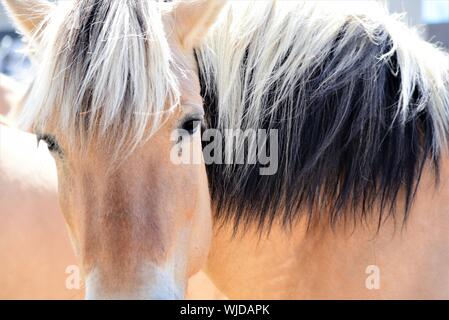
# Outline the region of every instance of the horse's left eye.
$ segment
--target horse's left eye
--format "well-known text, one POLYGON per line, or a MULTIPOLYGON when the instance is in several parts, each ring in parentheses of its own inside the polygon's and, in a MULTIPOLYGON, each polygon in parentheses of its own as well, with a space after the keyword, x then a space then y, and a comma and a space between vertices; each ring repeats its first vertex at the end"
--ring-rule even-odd
POLYGON ((49 151, 52 152, 60 152, 61 150, 59 146, 55 137, 51 135, 47 135, 45 134, 43 135, 39 135, 37 136, 38 144, 40 141, 44 141, 47 145, 49 151))

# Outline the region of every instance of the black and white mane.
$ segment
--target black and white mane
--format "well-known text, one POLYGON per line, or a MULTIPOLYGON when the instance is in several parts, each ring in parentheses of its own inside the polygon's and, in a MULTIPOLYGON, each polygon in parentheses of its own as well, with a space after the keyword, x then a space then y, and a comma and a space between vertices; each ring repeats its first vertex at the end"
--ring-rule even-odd
MULTIPOLYGON (((406 219, 425 166, 433 168, 437 178, 439 160, 447 148, 449 103, 449 59, 447 53, 424 41, 412 30, 386 12, 378 3, 366 1, 231 1, 197 53, 208 127, 220 129, 277 129, 279 138, 278 172, 274 175, 260 175, 259 165, 213 164, 207 167, 213 203, 219 218, 235 220, 236 224, 254 222, 263 227, 278 218, 286 224, 303 215, 311 221, 325 213, 332 224, 349 215, 357 220, 379 212, 379 220, 402 209, 406 219)), ((178 106, 180 92, 169 43, 165 35, 160 7, 151 1, 106 1, 85 0, 75 3, 61 2, 42 25, 42 32, 36 32, 36 51, 40 53, 39 65, 22 116, 25 126, 33 124, 36 131, 55 117, 59 128, 73 142, 83 135, 90 139, 82 145, 88 146, 99 133, 104 136, 117 155, 145 140, 165 121, 165 105, 178 106)), ((241 140, 229 148, 230 140, 224 144, 225 157, 230 159, 234 147, 241 149, 249 142, 241 140)))
MULTIPOLYGON (((202 90, 209 127, 223 130, 232 128, 249 129, 277 129, 279 133, 279 169, 276 175, 259 175, 259 165, 235 165, 211 164, 207 168, 214 208, 219 218, 234 221, 236 226, 257 223, 260 227, 268 225, 278 218, 287 225, 302 215, 313 221, 325 212, 331 224, 349 217, 356 221, 378 213, 379 225, 384 218, 402 211, 406 220, 425 166, 430 166, 438 178, 439 159, 446 152, 449 118, 449 60, 447 54, 423 40, 396 18, 390 16, 375 3, 342 8, 325 1, 247 3, 233 2, 212 31, 206 44, 197 53, 201 76, 202 90)), ((245 145, 243 140, 236 145, 245 145)))

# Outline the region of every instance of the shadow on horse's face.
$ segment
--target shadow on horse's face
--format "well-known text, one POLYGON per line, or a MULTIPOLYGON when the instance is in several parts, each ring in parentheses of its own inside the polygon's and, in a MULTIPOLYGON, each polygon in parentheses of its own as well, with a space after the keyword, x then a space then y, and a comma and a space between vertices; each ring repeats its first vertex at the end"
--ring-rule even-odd
MULTIPOLYGON (((56 161, 58 171, 60 202, 75 248, 84 269, 87 298, 183 298, 188 277, 198 271, 206 260, 211 234, 211 214, 206 173, 203 161, 187 164, 179 164, 186 153, 197 159, 202 159, 200 132, 198 122, 202 120, 203 112, 197 69, 193 48, 217 16, 222 4, 215 1, 191 1, 167 6, 160 11, 159 22, 168 38, 161 34, 172 57, 170 68, 179 89, 178 106, 167 115, 150 138, 128 149, 129 155, 117 161, 110 136, 98 134, 92 140, 73 139, 61 122, 63 106, 71 96, 70 90, 61 90, 64 94, 59 105, 53 105, 54 110, 37 133, 46 142, 56 161)), ((139 30, 157 30, 151 17, 144 16, 156 2, 97 1, 83 0, 68 10, 68 16, 78 23, 78 29, 68 30, 69 34, 80 33, 74 37, 78 40, 87 33, 91 37, 76 43, 72 49, 85 55, 83 60, 74 59, 68 67, 83 70, 78 73, 71 70, 65 76, 69 78, 68 83, 76 83, 72 77, 87 77, 93 68, 96 50, 110 56, 95 67, 106 69, 104 77, 109 79, 124 69, 121 64, 116 68, 111 64, 119 64, 123 57, 143 59, 128 62, 125 66, 126 73, 117 84, 128 82, 122 97, 120 114, 124 114, 145 90, 138 92, 132 86, 153 70, 142 72, 148 64, 157 69, 158 61, 150 61, 146 51, 159 44, 152 39, 121 36, 121 40, 114 42, 113 25, 131 34, 133 26, 139 30), (145 61, 146 65, 135 65, 137 61, 145 61), (96 31, 96 25, 105 24, 96 31), (105 42, 105 48, 96 45, 105 42), (90 46, 96 47, 89 54, 90 46), (107 48, 109 42, 114 44, 107 48)), ((5 1, 24 34, 33 34, 37 25, 43 26, 43 35, 51 29, 53 20, 58 9, 41 0, 36 0, 33 6, 26 1, 5 1)), ((88 109, 95 97, 95 82, 83 94, 90 94, 84 106, 96 125, 106 120, 103 113, 88 109)), ((125 137, 131 130, 123 117, 121 132, 125 137)), ((116 93, 110 90, 100 95, 107 97, 116 93)), ((65 24, 61 21, 63 27, 55 33, 63 33, 65 24)), ((78 110, 77 117, 83 116, 78 110)), ((104 83, 110 89, 109 82, 104 83)))

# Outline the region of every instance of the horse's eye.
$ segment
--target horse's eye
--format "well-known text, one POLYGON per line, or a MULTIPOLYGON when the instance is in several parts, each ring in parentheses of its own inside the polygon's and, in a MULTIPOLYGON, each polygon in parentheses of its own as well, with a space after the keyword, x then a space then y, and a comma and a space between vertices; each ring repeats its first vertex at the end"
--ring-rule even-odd
POLYGON ((49 151, 52 152, 58 152, 58 154, 61 150, 59 146, 55 137, 51 135, 43 134, 44 135, 39 135, 37 136, 38 144, 40 141, 44 141, 47 145, 49 151))
POLYGON ((191 118, 193 119, 189 119, 183 122, 181 129, 186 131, 191 135, 192 135, 197 132, 197 131, 202 125, 202 119, 196 118, 191 118))

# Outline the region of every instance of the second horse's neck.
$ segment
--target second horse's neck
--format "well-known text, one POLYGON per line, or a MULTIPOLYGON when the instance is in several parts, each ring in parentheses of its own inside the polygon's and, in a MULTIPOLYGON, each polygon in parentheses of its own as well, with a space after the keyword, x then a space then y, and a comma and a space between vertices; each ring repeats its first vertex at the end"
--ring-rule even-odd
POLYGON ((232 225, 226 225, 215 232, 208 265, 206 271, 221 291, 230 298, 291 299, 376 299, 449 298, 449 186, 446 182, 449 177, 449 168, 448 161, 442 160, 441 184, 435 189, 434 178, 425 170, 408 222, 403 226, 398 214, 395 223, 392 219, 388 219, 377 234, 377 219, 366 225, 359 225, 354 229, 350 227, 338 227, 334 230, 328 227, 327 223, 307 233, 305 223, 298 223, 290 233, 278 226, 274 225, 269 237, 260 238, 256 231, 232 237, 232 225))

